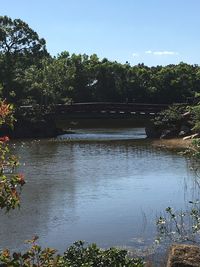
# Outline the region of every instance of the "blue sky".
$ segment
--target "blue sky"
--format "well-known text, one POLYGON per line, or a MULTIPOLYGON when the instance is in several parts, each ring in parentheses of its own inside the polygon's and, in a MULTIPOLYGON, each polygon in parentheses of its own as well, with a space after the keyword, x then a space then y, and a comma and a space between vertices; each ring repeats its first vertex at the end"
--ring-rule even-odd
POLYGON ((54 56, 65 50, 71 53, 82 53, 91 54, 95 53, 101 58, 106 57, 111 60, 116 60, 122 63, 129 62, 133 65, 143 63, 150 66, 157 65, 175 64, 183 61, 192 64, 200 64, 200 0, 17 0, 0 0, 1 15, 6 15, 12 18, 20 18, 26 22, 42 37, 46 39, 48 51, 54 56))

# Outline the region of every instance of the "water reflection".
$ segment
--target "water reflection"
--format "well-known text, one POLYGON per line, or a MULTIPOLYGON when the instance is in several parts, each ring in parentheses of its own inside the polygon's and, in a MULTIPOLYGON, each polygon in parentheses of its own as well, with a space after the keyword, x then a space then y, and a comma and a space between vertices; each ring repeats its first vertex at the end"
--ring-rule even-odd
POLYGON ((141 139, 146 137, 146 136, 144 128, 99 128, 93 129, 95 128, 91 128, 83 129, 85 128, 81 129, 74 129, 72 134, 69 133, 58 137, 58 139, 62 140, 79 141, 89 140, 92 141, 103 141, 101 140, 107 141, 122 140, 141 139))
MULTIPOLYGON (((195 190, 193 182, 194 175, 188 167, 187 159, 177 154, 168 151, 155 149, 142 140, 133 141, 128 139, 126 130, 123 139, 113 141, 101 140, 102 141, 89 140, 70 142, 63 140, 46 140, 38 142, 24 141, 23 145, 19 141, 15 147, 15 152, 21 156, 21 162, 25 163, 22 169, 26 176, 27 184, 24 188, 22 198, 22 206, 19 211, 15 211, 8 215, 1 215, 1 226, 0 231, 1 247, 20 248, 24 240, 29 238, 34 234, 40 235, 40 244, 55 247, 62 251, 70 244, 76 240, 82 239, 90 242, 94 242, 103 247, 114 246, 133 246, 144 248, 153 242, 155 235, 155 217, 168 206, 172 206, 176 208, 184 208, 187 202, 192 197, 195 190)), ((131 135, 135 131, 130 129, 131 135)), ((121 129, 120 136, 124 134, 121 129)))

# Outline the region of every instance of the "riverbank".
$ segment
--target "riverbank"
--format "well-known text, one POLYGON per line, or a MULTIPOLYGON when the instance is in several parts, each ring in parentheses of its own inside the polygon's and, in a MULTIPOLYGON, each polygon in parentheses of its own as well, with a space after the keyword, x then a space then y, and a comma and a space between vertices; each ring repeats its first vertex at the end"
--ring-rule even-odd
POLYGON ((151 142, 152 146, 157 147, 172 149, 186 149, 192 145, 192 139, 184 140, 181 138, 173 138, 171 139, 154 139, 150 140, 150 144, 151 142))

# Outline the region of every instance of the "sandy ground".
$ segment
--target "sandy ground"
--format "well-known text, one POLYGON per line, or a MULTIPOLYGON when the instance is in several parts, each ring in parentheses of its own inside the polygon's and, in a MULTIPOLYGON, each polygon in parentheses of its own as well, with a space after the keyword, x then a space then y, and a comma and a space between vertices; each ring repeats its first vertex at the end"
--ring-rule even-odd
POLYGON ((160 147, 172 149, 185 149, 189 147, 190 146, 191 146, 192 141, 191 139, 187 140, 183 140, 182 138, 175 138, 171 139, 159 139, 151 140, 152 145, 156 147, 160 147))

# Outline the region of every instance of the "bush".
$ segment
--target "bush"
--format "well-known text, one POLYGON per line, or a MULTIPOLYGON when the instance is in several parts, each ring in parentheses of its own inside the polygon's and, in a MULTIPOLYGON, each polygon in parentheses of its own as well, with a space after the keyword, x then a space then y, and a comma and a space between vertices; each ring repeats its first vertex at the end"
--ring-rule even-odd
POLYGON ((191 106, 191 111, 193 126, 193 130, 196 132, 200 133, 200 104, 196 105, 192 107, 191 106))
POLYGON ((176 104, 178 105, 173 105, 171 106, 167 109, 163 111, 158 114, 153 121, 155 126, 159 128, 163 128, 167 129, 176 127, 181 125, 181 121, 183 120, 182 114, 186 112, 186 106, 184 105, 180 105, 176 104))
POLYGON ((94 244, 88 245, 90 246, 85 246, 83 241, 79 241, 70 246, 62 256, 57 254, 56 255, 56 250, 48 248, 43 249, 36 244, 37 237, 32 239, 34 240, 26 241, 31 244, 31 248, 23 254, 14 252, 12 256, 9 250, 4 250, 0 256, 1 267, 35 267, 143 267, 144 265, 141 259, 130 259, 127 255, 127 251, 118 249, 116 248, 112 248, 105 250, 99 248, 94 244))
MULTIPOLYGON (((16 168, 19 164, 16 157, 10 153, 9 147, 7 143, 10 139, 6 136, 2 136, 0 139, 0 208, 8 211, 17 207, 19 207, 20 203, 20 195, 22 187, 25 183, 23 174, 16 173, 16 168)), ((6 104, 5 101, 0 101, 0 128, 4 125, 8 125, 12 127, 14 119, 13 114, 13 109, 12 105, 6 104)))

